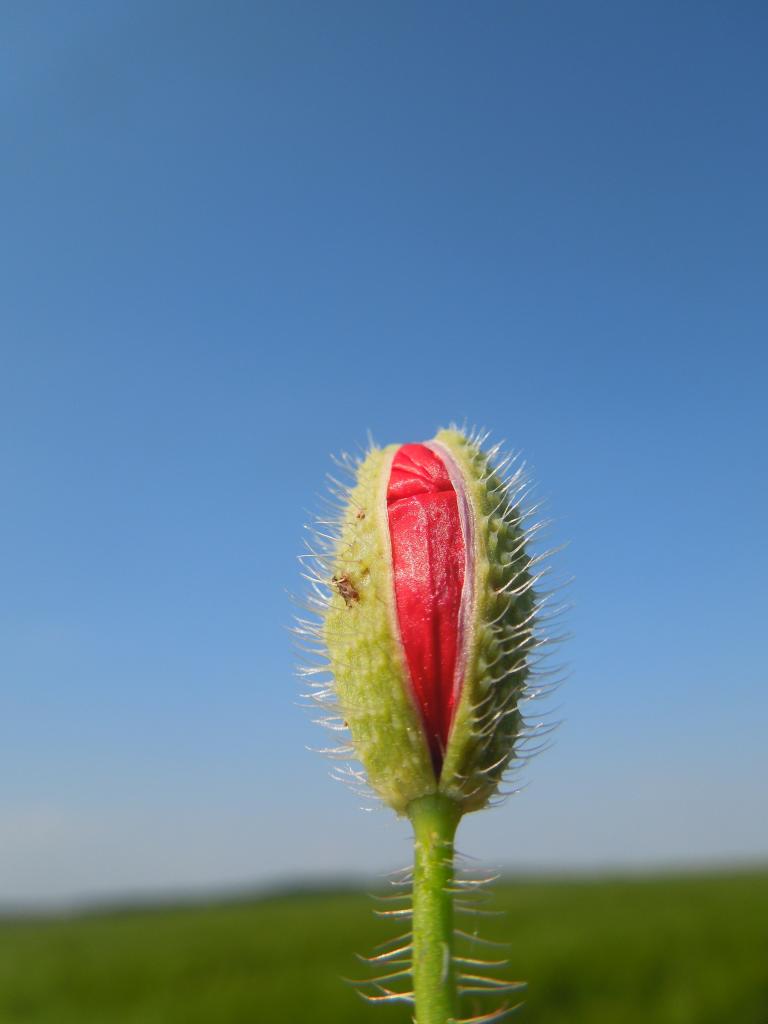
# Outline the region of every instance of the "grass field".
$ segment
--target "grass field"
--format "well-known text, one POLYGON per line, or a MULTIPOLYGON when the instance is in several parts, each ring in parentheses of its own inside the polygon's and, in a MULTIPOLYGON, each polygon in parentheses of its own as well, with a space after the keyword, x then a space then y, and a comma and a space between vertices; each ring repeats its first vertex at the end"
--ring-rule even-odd
MULTIPOLYGON (((411 1018, 403 1006, 367 1007, 340 978, 364 974, 352 953, 367 952, 394 932, 390 925, 371 916, 372 900, 360 893, 304 893, 213 905, 91 913, 67 918, 0 920, 0 1021, 4 1024, 288 1024, 363 1024, 367 1021, 400 1024, 411 1018)), ((509 941, 510 975, 529 981, 525 1005, 515 1019, 534 1024, 768 1024, 768 872, 717 876, 589 881, 523 881, 497 885, 494 902, 507 916, 481 920, 482 936, 509 941)))

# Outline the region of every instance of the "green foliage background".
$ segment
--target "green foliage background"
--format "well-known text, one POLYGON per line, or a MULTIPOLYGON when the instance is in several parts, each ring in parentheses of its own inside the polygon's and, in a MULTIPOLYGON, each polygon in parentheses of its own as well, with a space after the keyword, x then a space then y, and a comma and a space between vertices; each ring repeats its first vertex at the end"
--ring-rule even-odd
MULTIPOLYGON (((204 906, 125 910, 46 919, 6 919, 0 923, 0 1021, 4 1024, 327 1024, 403 1024, 411 1018, 406 1007, 369 1007, 340 978, 366 974, 353 952, 368 953, 395 931, 372 917, 372 902, 364 893, 297 893, 204 906)), ((482 936, 510 942, 508 975, 529 981, 526 1004, 515 1020, 529 1024, 768 1024, 768 875, 767 871, 726 875, 583 881, 511 881, 496 887, 494 905, 508 914, 479 921, 482 936)))

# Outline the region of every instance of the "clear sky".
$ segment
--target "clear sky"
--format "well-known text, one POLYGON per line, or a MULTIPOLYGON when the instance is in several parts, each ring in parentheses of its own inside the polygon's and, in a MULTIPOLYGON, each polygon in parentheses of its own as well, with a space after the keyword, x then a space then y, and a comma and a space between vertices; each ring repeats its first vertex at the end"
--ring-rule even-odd
POLYGON ((0 276, 0 901, 53 899, 380 871, 406 862, 406 830, 382 810, 368 815, 307 748, 327 741, 297 707, 288 625, 304 524, 334 452, 364 443, 368 428, 380 442, 423 440, 454 418, 484 425, 525 453, 557 520, 553 539, 572 541, 559 566, 574 575, 570 679, 559 695, 561 726, 554 748, 526 770, 527 789, 501 809, 467 819, 459 844, 467 853, 515 867, 553 868, 706 863, 767 857, 766 444, 768 10, 763 3, 311 2, 7 2, 0 18, 1 215, 0 276))

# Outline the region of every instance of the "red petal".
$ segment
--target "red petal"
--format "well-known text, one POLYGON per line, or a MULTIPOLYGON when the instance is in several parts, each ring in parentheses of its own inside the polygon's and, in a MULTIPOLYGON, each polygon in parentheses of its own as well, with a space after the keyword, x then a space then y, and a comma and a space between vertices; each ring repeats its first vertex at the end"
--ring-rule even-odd
POLYGON ((459 638, 459 616, 465 573, 466 556, 456 492, 442 459, 424 444, 402 445, 394 456, 387 491, 387 499, 397 617, 414 694, 423 718, 436 775, 439 776, 455 707, 456 688, 454 684, 457 665, 459 638))

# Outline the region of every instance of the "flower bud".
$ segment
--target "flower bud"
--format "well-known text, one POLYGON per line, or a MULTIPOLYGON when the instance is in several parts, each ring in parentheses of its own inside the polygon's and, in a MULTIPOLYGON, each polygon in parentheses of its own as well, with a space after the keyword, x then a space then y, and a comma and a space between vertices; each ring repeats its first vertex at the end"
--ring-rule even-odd
POLYGON ((466 811, 481 808, 495 792, 514 753, 523 723, 519 704, 526 694, 530 652, 536 643, 537 596, 519 500, 524 484, 520 470, 506 480, 476 439, 452 429, 440 431, 431 442, 374 448, 353 469, 354 485, 337 493, 342 503, 335 537, 326 537, 325 551, 312 553, 319 571, 313 580, 321 622, 314 632, 325 652, 332 678, 329 686, 317 685, 320 703, 334 698, 340 712, 337 727, 350 730, 353 755, 363 764, 369 785, 396 811, 403 814, 413 800, 440 791, 466 811))

